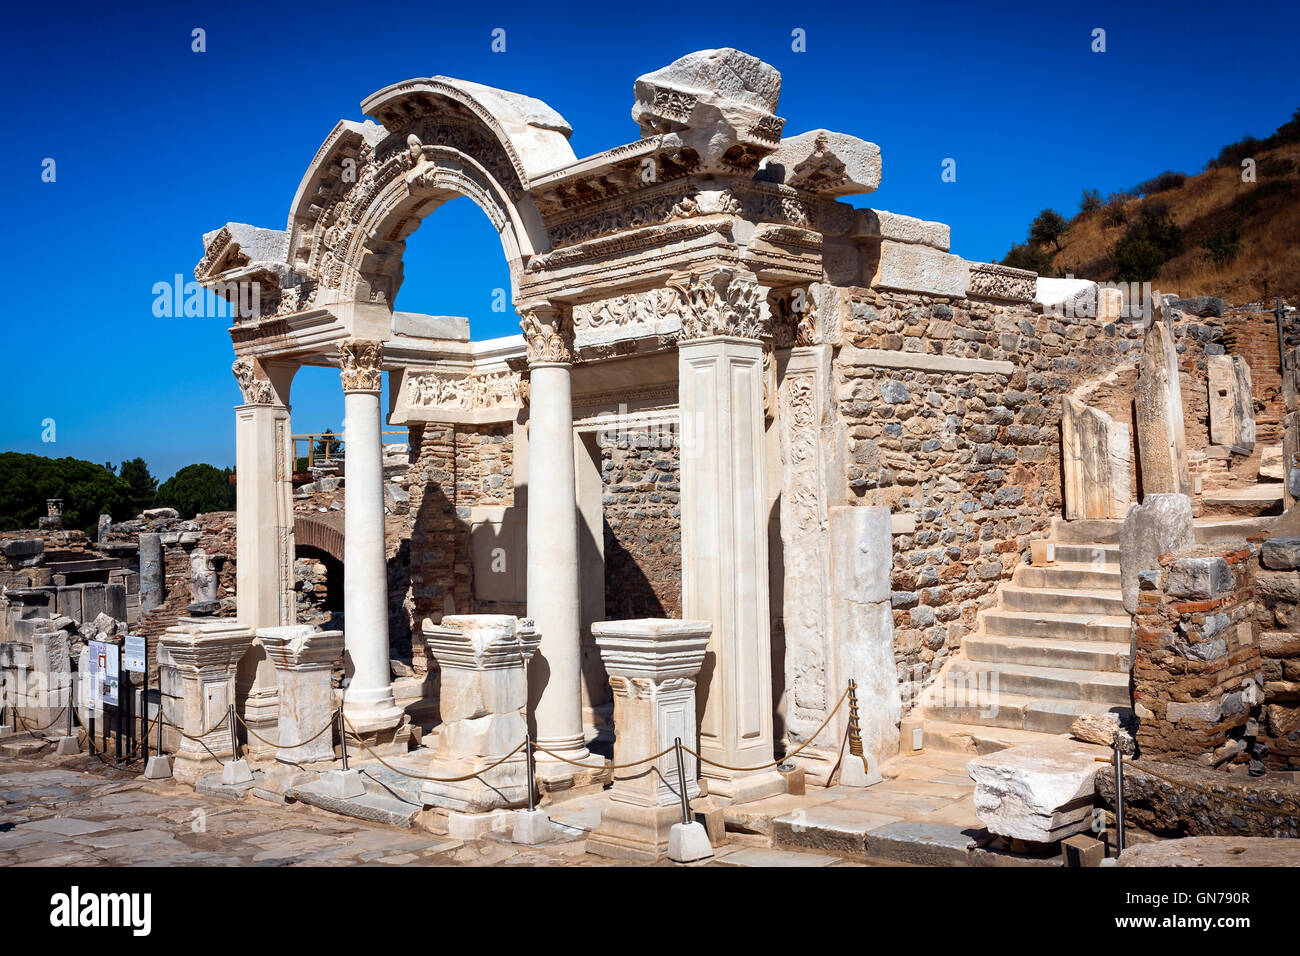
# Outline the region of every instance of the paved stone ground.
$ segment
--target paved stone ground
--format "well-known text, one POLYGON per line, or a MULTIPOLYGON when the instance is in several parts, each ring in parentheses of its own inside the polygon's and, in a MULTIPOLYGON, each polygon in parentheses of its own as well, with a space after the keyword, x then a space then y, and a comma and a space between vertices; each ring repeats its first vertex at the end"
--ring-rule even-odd
MULTIPOLYGON (((499 833, 464 842, 421 829, 376 825, 299 804, 278 805, 254 798, 232 800, 203 794, 171 781, 150 781, 106 766, 89 756, 57 757, 49 753, 0 759, 0 866, 194 865, 310 866, 363 865, 398 866, 609 866, 613 861, 587 853, 585 835, 598 822, 606 796, 592 793, 547 808, 558 829, 557 839, 538 847, 517 846, 499 833)), ((800 844, 803 822, 815 832, 866 831, 902 821, 966 824, 974 820, 969 779, 963 779, 966 756, 935 755, 900 759, 884 767, 889 779, 866 791, 837 788, 811 791, 806 797, 783 796, 747 806, 740 815, 758 832, 734 834, 734 841, 717 849, 712 866, 859 866, 864 864, 836 854, 835 839, 800 844)))

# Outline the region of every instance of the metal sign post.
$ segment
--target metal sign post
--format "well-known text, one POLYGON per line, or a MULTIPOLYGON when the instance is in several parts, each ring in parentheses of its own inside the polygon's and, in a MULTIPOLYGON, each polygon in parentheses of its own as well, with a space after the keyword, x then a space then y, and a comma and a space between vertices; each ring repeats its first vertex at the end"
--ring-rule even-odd
POLYGON ((1115 774, 1116 796, 1116 847, 1117 853, 1122 853, 1124 848, 1123 765, 1123 754, 1117 740, 1114 745, 1113 756, 1115 774))
POLYGON ((682 808, 682 823, 687 824, 691 823, 691 818, 687 787, 684 771, 684 765, 681 738, 675 737, 675 753, 681 804, 682 808))
POLYGON ((344 720, 342 707, 340 707, 337 712, 339 727, 341 746, 342 768, 345 773, 349 770, 346 727, 344 720))

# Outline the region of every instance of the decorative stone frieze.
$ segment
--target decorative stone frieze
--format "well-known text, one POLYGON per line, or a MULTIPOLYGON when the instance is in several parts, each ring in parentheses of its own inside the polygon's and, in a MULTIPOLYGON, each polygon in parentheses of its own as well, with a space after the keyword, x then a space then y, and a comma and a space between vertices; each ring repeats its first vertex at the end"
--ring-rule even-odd
POLYGON ((339 343, 340 373, 343 391, 380 391, 382 383, 382 343, 376 341, 360 340, 352 340, 339 343))
POLYGON ((1034 272, 993 264, 972 262, 969 266, 967 296, 1007 301, 1032 302, 1035 296, 1037 276, 1034 272))

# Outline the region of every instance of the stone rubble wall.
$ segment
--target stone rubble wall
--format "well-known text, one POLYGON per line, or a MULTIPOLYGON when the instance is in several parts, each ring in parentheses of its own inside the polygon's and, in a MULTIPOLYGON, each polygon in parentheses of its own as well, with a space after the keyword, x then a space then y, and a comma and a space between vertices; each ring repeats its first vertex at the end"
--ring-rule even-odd
POLYGON ((1134 616, 1133 698, 1138 724, 1136 735, 1141 757, 1249 760, 1242 747, 1220 748, 1249 734, 1252 708, 1262 700, 1263 674, 1259 644, 1255 635, 1256 604, 1254 554, 1250 546, 1229 545, 1198 548, 1185 553, 1160 555, 1158 568, 1140 571, 1137 610, 1134 616))
POLYGON ((1258 737, 1268 746, 1263 759, 1269 769, 1300 770, 1300 538, 1266 540, 1261 546, 1256 573, 1257 613, 1256 617, 1262 661, 1264 699, 1258 737))
POLYGON ((681 557, 680 456, 674 433, 658 429, 654 434, 621 434, 604 438, 600 445, 603 492, 606 619, 681 618, 681 557))

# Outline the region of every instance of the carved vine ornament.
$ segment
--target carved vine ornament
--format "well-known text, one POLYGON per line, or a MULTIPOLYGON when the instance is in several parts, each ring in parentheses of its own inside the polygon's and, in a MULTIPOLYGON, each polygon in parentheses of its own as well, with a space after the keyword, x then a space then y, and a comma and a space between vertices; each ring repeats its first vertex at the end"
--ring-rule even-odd
POLYGON ((382 343, 362 339, 339 343, 341 383, 344 391, 380 391, 382 382, 382 343))

